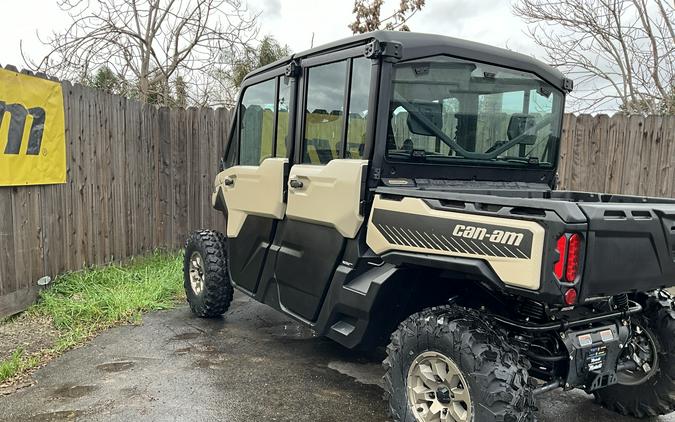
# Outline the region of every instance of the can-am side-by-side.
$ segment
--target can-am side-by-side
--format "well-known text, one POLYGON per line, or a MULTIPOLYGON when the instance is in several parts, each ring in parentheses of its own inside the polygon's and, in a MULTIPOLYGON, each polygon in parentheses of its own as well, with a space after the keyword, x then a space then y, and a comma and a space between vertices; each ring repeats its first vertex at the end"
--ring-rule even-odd
POLYGON ((555 190, 565 98, 574 84, 556 70, 529 57, 493 47, 436 35, 379 31, 317 47, 256 70, 244 79, 224 157, 211 157, 222 166, 214 185, 213 206, 224 214, 223 233, 208 229, 191 234, 185 250, 185 287, 192 310, 202 317, 220 316, 229 308, 234 287, 351 349, 386 345, 384 386, 394 421, 535 421, 538 396, 556 389, 580 389, 595 395, 600 404, 622 414, 643 417, 667 414, 675 409, 675 313, 670 295, 663 289, 675 285, 675 200, 555 190))

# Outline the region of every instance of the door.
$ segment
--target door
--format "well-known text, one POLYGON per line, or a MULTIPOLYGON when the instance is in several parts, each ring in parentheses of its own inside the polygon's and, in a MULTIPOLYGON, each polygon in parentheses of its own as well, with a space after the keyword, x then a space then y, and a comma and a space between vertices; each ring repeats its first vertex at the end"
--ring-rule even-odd
POLYGON ((238 107, 236 127, 229 147, 227 160, 231 165, 216 176, 216 193, 222 193, 226 208, 229 264, 232 281, 240 287, 252 294, 256 292, 270 243, 276 231, 277 222, 283 218, 286 210, 285 193, 285 183, 289 168, 288 147, 287 142, 293 139, 289 132, 289 104, 292 92, 292 82, 289 78, 277 76, 245 87, 238 107))
POLYGON ((360 57, 306 66, 302 74, 303 98, 301 110, 300 133, 297 137, 296 163, 290 169, 286 218, 282 224, 275 242, 279 247, 275 270, 275 277, 279 287, 279 300, 282 307, 308 321, 316 320, 334 272, 341 261, 346 241, 355 238, 363 224, 362 206, 368 162, 364 154, 367 134, 368 110, 372 63, 370 59, 360 57))

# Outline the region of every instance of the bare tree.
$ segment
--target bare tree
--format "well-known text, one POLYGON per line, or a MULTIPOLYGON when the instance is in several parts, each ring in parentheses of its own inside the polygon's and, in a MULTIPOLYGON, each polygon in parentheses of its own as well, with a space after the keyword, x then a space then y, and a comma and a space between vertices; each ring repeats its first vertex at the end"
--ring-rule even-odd
POLYGON ((384 0, 355 0, 353 12, 355 15, 355 21, 348 26, 354 34, 370 32, 379 29, 409 31, 411 30, 407 25, 408 20, 424 7, 426 0, 401 0, 398 6, 391 15, 382 18, 382 8, 384 0))
POLYGON ((575 107, 584 110, 604 110, 618 107, 623 111, 631 113, 675 113, 675 5, 661 0, 517 0, 513 8, 515 14, 521 16, 529 25, 529 34, 537 44, 544 48, 552 65, 559 67, 578 82, 575 107))
POLYGON ((233 51, 245 50, 257 34, 257 16, 250 15, 238 0, 59 0, 59 7, 73 19, 66 31, 52 34, 44 43, 50 47, 50 52, 38 62, 23 57, 29 67, 66 79, 83 80, 104 66, 111 70, 120 79, 135 82, 140 100, 169 104, 171 88, 179 77, 183 99, 187 95, 191 103, 210 103, 214 96, 208 78, 215 67, 228 65, 222 61, 233 51))

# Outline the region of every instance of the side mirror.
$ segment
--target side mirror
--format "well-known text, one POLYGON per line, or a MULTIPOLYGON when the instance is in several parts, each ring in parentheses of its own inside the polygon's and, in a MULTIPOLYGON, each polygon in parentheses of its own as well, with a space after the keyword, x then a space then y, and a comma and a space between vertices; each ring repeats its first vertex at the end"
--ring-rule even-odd
POLYGON ((429 136, 433 137, 437 135, 426 127, 415 115, 417 113, 421 114, 433 124, 439 128, 443 127, 442 104, 439 102, 411 102, 410 104, 413 106, 416 113, 412 112, 414 110, 408 111, 407 123, 408 127, 411 132, 420 135, 429 136))
POLYGON ((518 143, 525 145, 533 145, 536 141, 536 134, 530 134, 526 136, 521 136, 524 134, 530 129, 536 125, 535 116, 528 114, 513 114, 510 118, 507 133, 508 140, 512 140, 521 137, 518 143))

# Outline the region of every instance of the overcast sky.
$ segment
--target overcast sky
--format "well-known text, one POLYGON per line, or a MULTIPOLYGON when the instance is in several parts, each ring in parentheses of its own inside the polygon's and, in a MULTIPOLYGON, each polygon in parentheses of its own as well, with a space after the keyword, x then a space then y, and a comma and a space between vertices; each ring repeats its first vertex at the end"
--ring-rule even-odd
MULTIPOLYGON (((536 47, 523 32, 526 28, 525 24, 511 13, 510 0, 427 0, 425 8, 409 21, 409 25, 413 31, 443 34, 504 47, 527 54, 537 56, 536 47)), ((332 1, 318 0, 249 0, 250 8, 261 12, 261 31, 272 35, 286 43, 296 52, 310 47, 313 33, 315 46, 320 44, 352 35, 347 26, 353 19, 352 11, 353 0, 336 0, 332 1)), ((390 14, 398 0, 386 0, 382 14, 390 14)))
MULTIPOLYGON (((427 6, 409 21, 409 25, 413 31, 443 34, 503 47, 540 58, 545 57, 524 33, 526 25, 511 13, 509 0, 427 0, 427 6)), ((313 33, 315 46, 323 43, 350 36, 351 32, 347 26, 353 19, 352 10, 353 0, 248 0, 249 9, 260 12, 261 35, 270 34, 283 43, 288 44, 294 52, 310 48, 313 33)), ((62 30, 69 22, 67 15, 59 11, 54 0, 24 0, 18 1, 2 0, 3 24, 0 28, 1 49, 0 64, 14 64, 20 67, 23 63, 19 48, 20 41, 24 42, 24 51, 30 52, 31 57, 38 58, 45 54, 45 48, 37 41, 36 32, 45 37, 53 30, 62 30)), ((386 0, 383 13, 389 13, 400 0, 386 0)))

